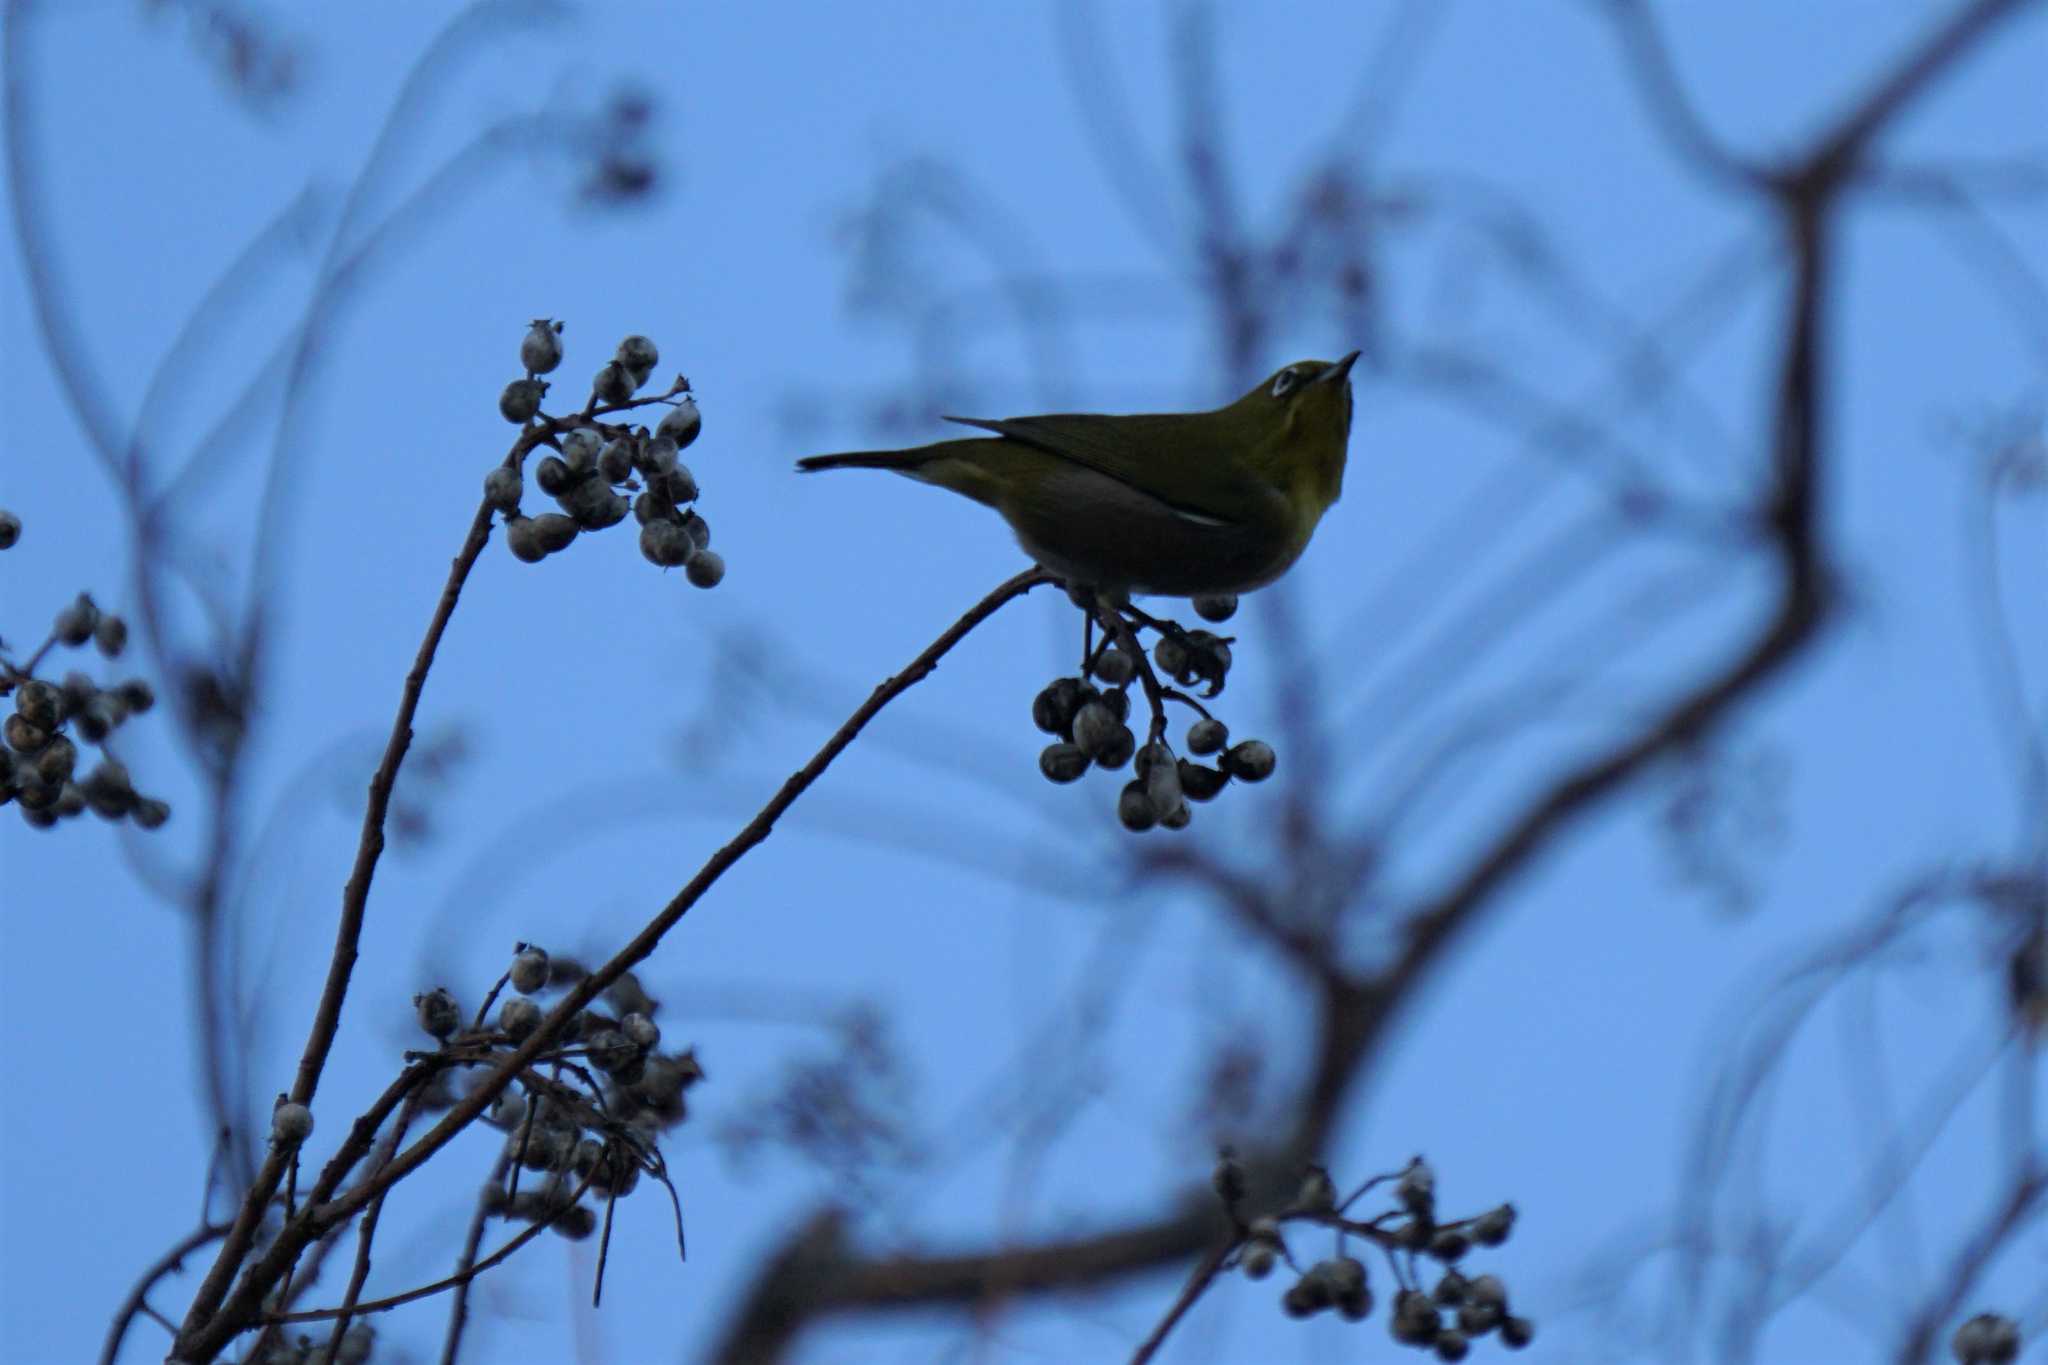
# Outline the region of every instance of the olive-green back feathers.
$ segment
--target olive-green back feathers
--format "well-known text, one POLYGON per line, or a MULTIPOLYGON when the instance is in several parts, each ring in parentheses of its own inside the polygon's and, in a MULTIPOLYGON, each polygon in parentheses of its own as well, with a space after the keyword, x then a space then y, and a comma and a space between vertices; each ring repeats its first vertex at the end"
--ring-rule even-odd
POLYGON ((1304 361, 1285 367, 1228 406, 1197 414, 1055 414, 997 419, 947 418, 992 434, 911 448, 813 456, 798 462, 805 472, 849 466, 888 469, 959 493, 1000 511, 1035 559, 1072 580, 1174 593, 1247 589, 1271 580, 1294 561, 1341 490, 1352 404, 1348 380, 1357 352, 1336 362, 1304 361))

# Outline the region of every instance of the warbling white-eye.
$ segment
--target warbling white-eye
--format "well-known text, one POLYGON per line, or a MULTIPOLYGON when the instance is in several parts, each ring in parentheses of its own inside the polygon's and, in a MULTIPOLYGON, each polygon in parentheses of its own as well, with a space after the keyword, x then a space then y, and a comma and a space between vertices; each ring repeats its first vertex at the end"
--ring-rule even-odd
POLYGON ((1306 547, 1322 515, 1340 496, 1352 410, 1349 375, 1358 351, 1334 362, 1307 360, 1286 366, 1227 407, 1200 413, 1112 415, 1058 414, 996 420, 947 418, 995 433, 906 449, 821 455, 799 460, 798 469, 879 468, 942 486, 996 509, 1009 523, 1027 555, 1074 586, 1175 596, 1239 593, 1268 584, 1290 567, 1306 547))

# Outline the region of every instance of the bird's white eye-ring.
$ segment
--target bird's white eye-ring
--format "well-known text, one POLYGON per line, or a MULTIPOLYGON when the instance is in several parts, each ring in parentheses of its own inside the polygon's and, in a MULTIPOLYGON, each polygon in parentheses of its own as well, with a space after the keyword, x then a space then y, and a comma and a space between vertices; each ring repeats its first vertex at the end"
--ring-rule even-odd
POLYGON ((1285 397, 1295 386, 1299 378, 1293 368, 1281 370, 1276 376, 1270 390, 1271 396, 1277 399, 1285 397))

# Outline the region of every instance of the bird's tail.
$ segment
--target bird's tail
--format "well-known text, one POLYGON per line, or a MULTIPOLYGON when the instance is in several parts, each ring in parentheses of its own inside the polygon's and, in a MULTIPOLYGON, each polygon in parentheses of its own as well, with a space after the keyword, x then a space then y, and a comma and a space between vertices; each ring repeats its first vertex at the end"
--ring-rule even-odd
POLYGON ((796 464, 799 471, 812 472, 837 468, 870 468, 906 472, 912 471, 929 457, 927 451, 875 450, 818 455, 799 459, 796 464))
POLYGON ((798 471, 809 472, 839 468, 870 468, 893 472, 921 482, 937 485, 999 509, 1010 487, 998 468, 1005 462, 990 462, 985 453, 1002 442, 980 438, 964 438, 906 449, 856 451, 813 456, 798 460, 798 471))

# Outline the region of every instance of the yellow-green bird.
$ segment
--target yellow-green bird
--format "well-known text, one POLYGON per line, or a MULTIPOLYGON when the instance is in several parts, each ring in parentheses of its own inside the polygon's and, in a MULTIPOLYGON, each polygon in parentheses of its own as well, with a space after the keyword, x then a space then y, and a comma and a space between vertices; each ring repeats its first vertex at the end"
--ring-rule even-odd
POLYGON ((885 469, 949 489, 993 508, 1009 523, 1028 556, 1076 587, 1176 596, 1245 592, 1273 581, 1300 557, 1323 514, 1341 494, 1352 409, 1349 375, 1359 351, 1334 362, 1306 360, 1285 366, 1233 403, 1209 412, 1165 414, 1057 414, 1000 419, 947 418, 996 435, 948 440, 916 448, 819 455, 798 461, 805 472, 844 467, 885 469))

